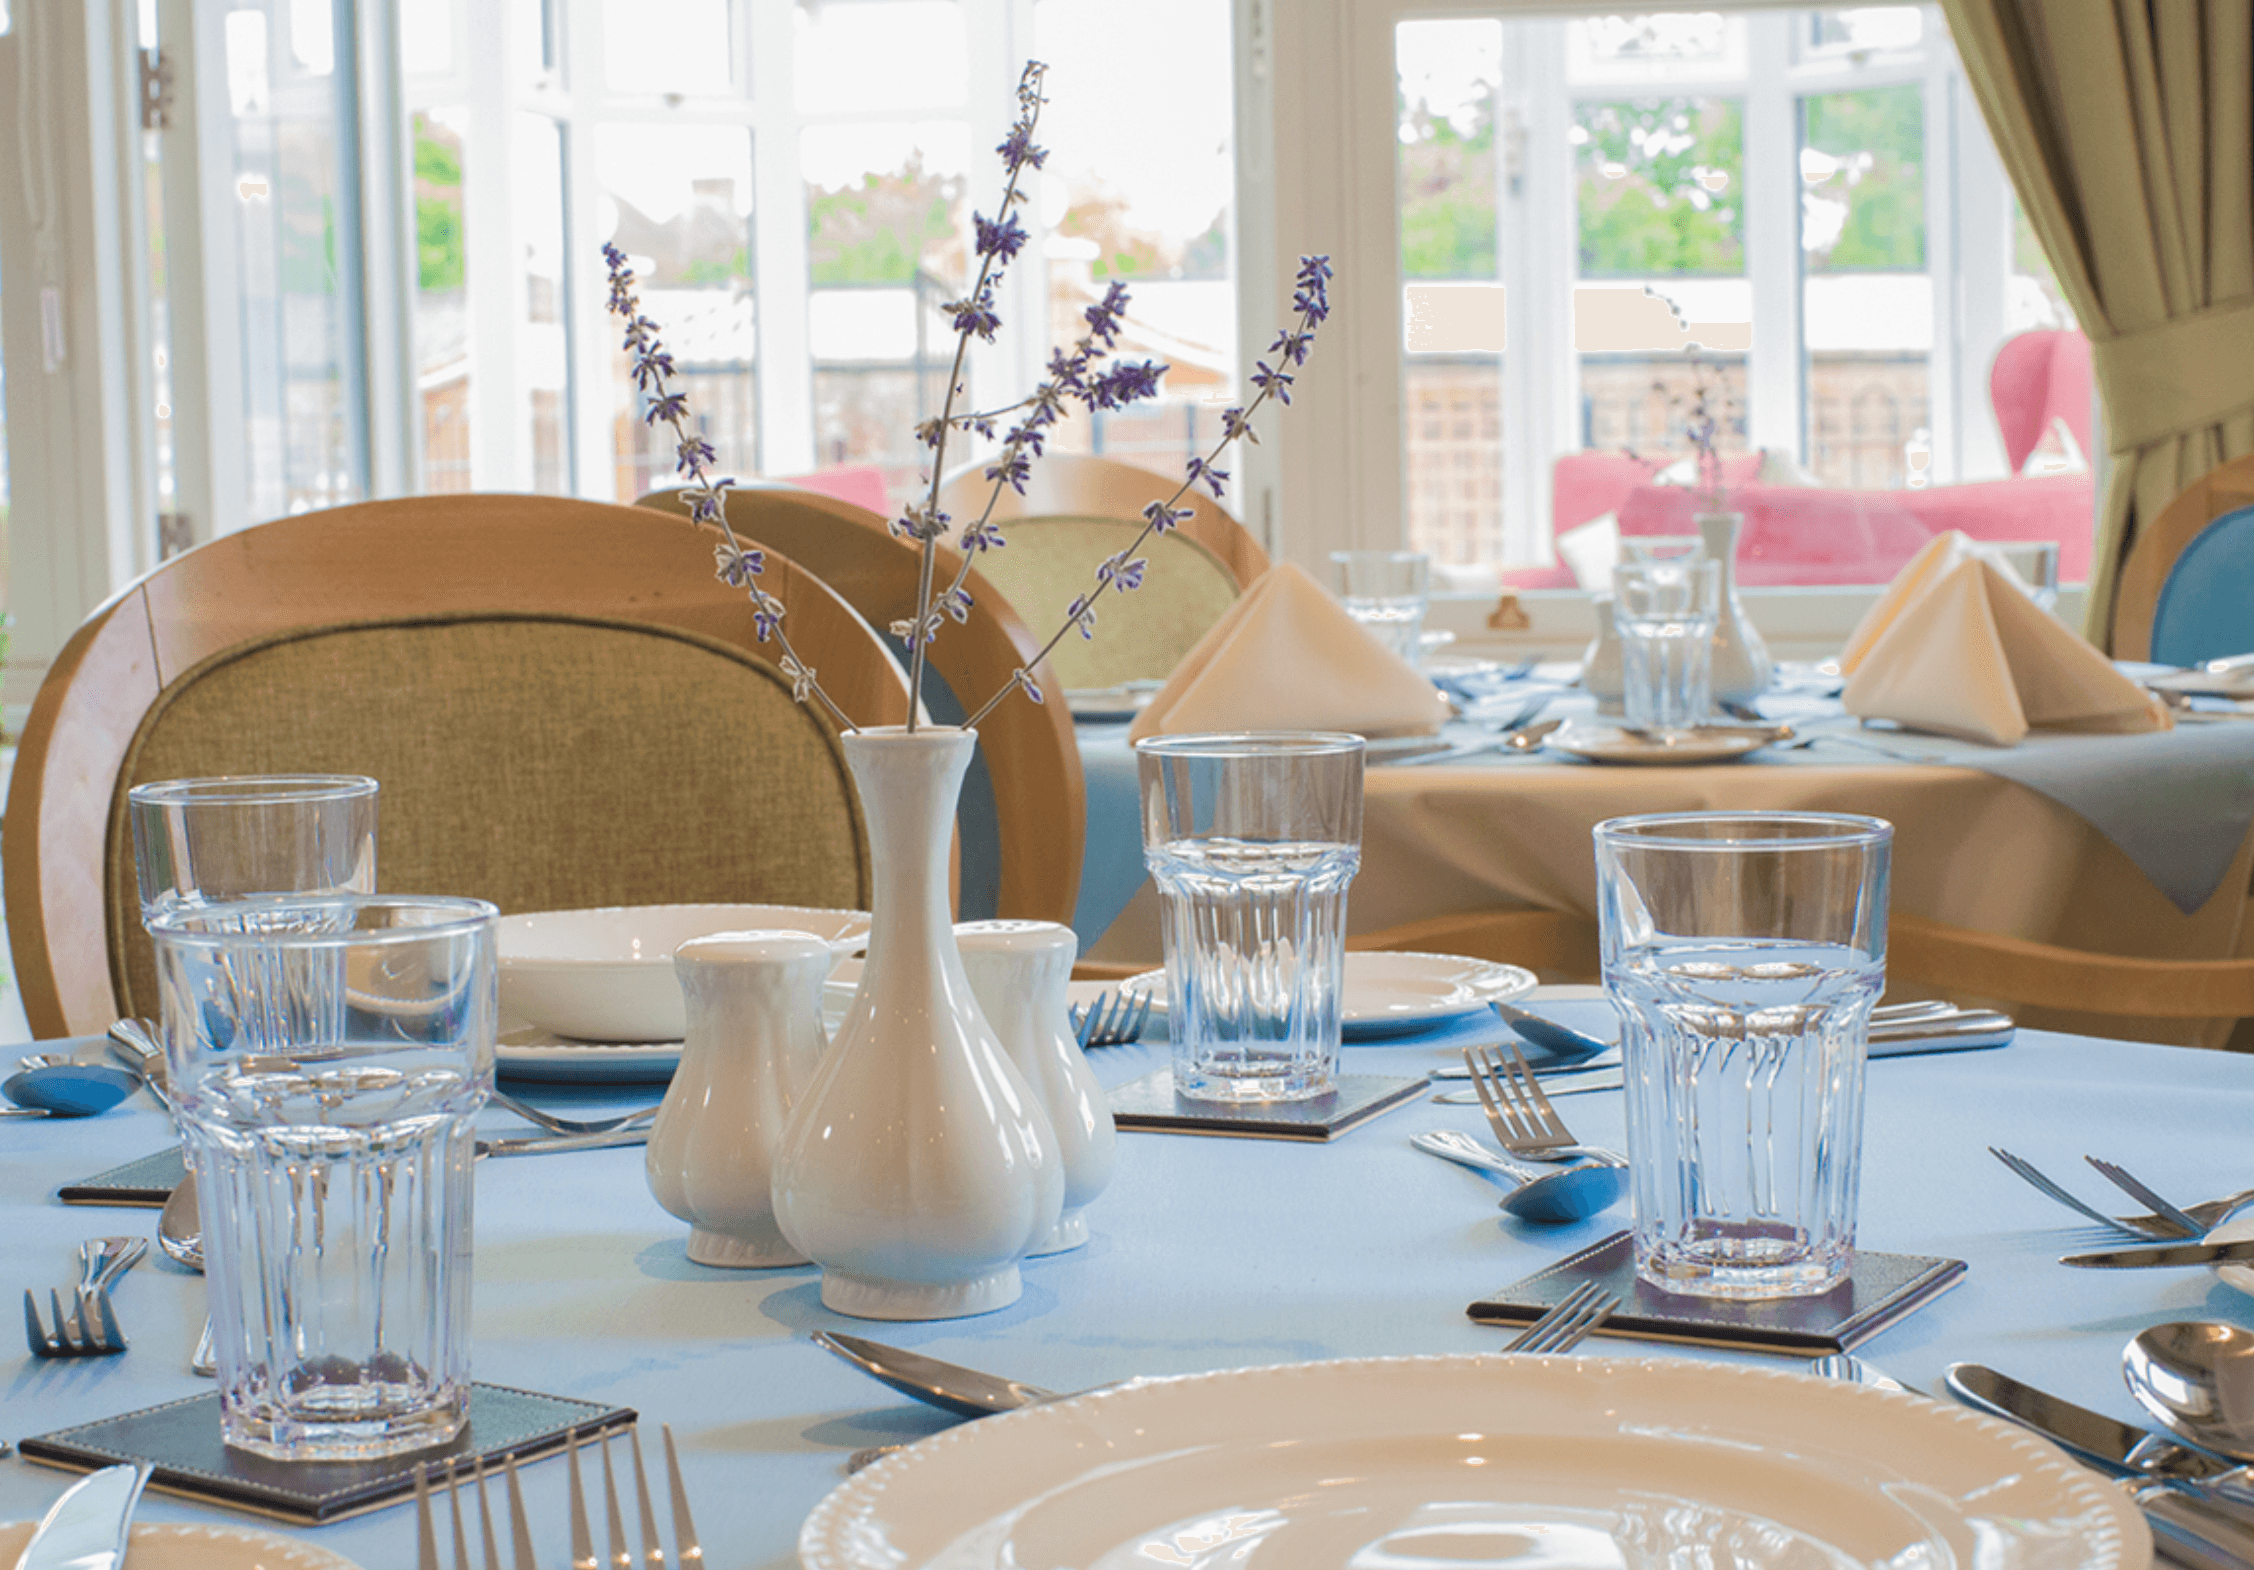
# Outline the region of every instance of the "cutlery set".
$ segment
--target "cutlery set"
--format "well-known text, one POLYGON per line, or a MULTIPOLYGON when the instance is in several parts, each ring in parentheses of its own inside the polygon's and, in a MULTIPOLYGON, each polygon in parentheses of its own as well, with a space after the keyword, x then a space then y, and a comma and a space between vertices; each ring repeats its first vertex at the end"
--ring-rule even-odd
POLYGON ((2254 1242, 2208 1242, 2205 1236, 2218 1224, 2254 1200, 2254 1189, 2186 1207, 2177 1207, 2119 1165, 2093 1157, 2084 1157, 2090 1166, 2136 1200, 2152 1207, 2152 1214, 2114 1217, 2087 1204, 2021 1157, 1993 1145, 1989 1152, 2036 1190, 2102 1226, 2139 1240, 2145 1246, 2064 1256, 2060 1263, 2087 1268, 2173 1267, 2254 1260, 2254 1242))
MULTIPOLYGON (((637 1516, 638 1550, 628 1543, 608 1433, 591 1439, 600 1453, 608 1553, 596 1556, 581 1473, 580 1452, 591 1440, 575 1432, 567 1441, 571 1565, 575 1567, 642 1566, 646 1570, 688 1570, 703 1563, 703 1548, 692 1518, 671 1426, 662 1429, 674 1549, 670 1558, 664 1548, 636 1424, 626 1430, 637 1516)), ((501 1466, 513 1570, 538 1570, 532 1533, 513 1456, 501 1466)), ((426 1463, 416 1469, 417 1570, 441 1570, 438 1527, 434 1518, 431 1468, 426 1463)), ((481 1460, 470 1471, 483 1562, 488 1570, 499 1570, 501 1533, 487 1488, 487 1469, 481 1460)), ((463 1473, 459 1467, 446 1475, 444 1488, 454 1570, 472 1570, 471 1538, 461 1497, 463 1473)))

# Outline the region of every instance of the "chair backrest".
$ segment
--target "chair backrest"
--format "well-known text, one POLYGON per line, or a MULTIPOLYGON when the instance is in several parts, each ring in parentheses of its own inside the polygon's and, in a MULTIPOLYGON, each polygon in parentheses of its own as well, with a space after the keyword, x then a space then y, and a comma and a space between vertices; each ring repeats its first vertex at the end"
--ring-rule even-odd
MULTIPOLYGON (((1051 452, 1033 464, 1024 495, 1003 487, 992 516, 1002 522, 1044 516, 1091 517, 1141 521, 1145 506, 1170 494, 1178 482, 1143 468, 1096 455, 1051 452)), ((1271 562, 1258 541, 1223 506, 1195 487, 1176 505, 1190 509, 1192 516, 1177 526, 1176 535, 1198 543, 1224 564, 1236 589, 1242 591, 1267 570, 1271 562)), ((941 484, 941 506, 960 524, 979 515, 994 487, 983 475, 988 463, 979 459, 953 470, 941 484)), ((1041 626, 1041 607, 1021 604, 1020 611, 1041 626)))
MULTIPOLYGON (((965 624, 951 623, 931 646, 924 703, 935 719, 954 724, 1004 685, 1018 667, 1028 667, 1050 700, 1040 705, 1014 694, 981 720, 979 749, 964 787, 958 821, 961 855, 959 909, 965 920, 996 916, 1070 923, 1077 897, 1085 826, 1085 786, 1070 713, 1061 698, 1061 675, 1035 660, 1040 645, 996 586, 974 571, 966 582, 974 604, 965 624)), ((913 616, 919 580, 918 551, 890 534, 886 518, 847 502, 781 484, 748 483, 727 492, 728 518, 741 538, 771 546, 820 577, 880 631, 913 616)), ((680 515, 679 493, 668 491, 642 497, 638 504, 680 515)), ((961 564, 957 553, 941 549, 937 571, 946 582, 961 564)))
POLYGON ((2164 582, 2154 610, 2148 658, 2164 664, 2187 666, 2211 659, 2254 651, 2254 505, 2223 513, 2192 539, 2178 556, 2164 582))
POLYGON ((2090 342, 2081 332, 2068 330, 2034 330, 2016 335, 2000 347, 1991 368, 1991 402, 2013 474, 2019 473, 2055 418, 2063 421, 2085 455, 2093 451, 2093 375, 2090 342))
MULTIPOLYGON (((2151 520, 2142 523, 2122 566, 2116 598, 2110 653, 2116 658, 2138 660, 2166 658, 2156 651, 2156 621, 2165 589, 2169 589, 2178 560, 2219 518, 2254 505, 2254 454, 2223 464, 2186 488, 2151 520)), ((2210 598, 2188 578, 2175 601, 2181 628, 2203 627, 2212 630, 2234 620, 2226 614, 2216 618, 2197 608, 2210 598)), ((2216 653, 2236 653, 2254 646, 2254 617, 2241 617, 2237 643, 2216 653)), ((2208 566, 2218 568, 2225 564, 2236 527, 2217 540, 2208 566)), ((2185 642, 2195 641, 2187 629, 2185 642)))
MULTIPOLYGON (((385 889, 476 894, 509 909, 696 900, 864 905, 870 885, 865 833, 830 723, 797 703, 753 634, 745 596, 714 581, 709 543, 697 531, 615 505, 530 496, 444 496, 369 503, 283 519, 218 539, 163 565, 96 611, 63 648, 38 695, 17 756, 3 845, 8 923, 26 1015, 37 1036, 98 1033, 121 1013, 152 1010, 123 794, 144 779, 228 772, 356 772, 379 778, 379 880, 385 889)), ((791 640, 840 704, 861 723, 900 723, 908 713, 904 682, 876 634, 815 576, 776 556, 763 582, 788 605, 791 640)))

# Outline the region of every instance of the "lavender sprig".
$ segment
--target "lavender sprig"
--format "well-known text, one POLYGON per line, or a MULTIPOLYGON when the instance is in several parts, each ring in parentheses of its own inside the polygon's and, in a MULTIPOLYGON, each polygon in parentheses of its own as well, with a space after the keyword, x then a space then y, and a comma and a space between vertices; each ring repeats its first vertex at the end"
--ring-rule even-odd
MULTIPOLYGON (((1200 481, 1219 500, 1228 476, 1214 462, 1236 440, 1258 441, 1250 418, 1269 398, 1288 405, 1293 377, 1280 367, 1305 365, 1316 331, 1329 314, 1327 284, 1333 272, 1327 255, 1302 256, 1293 298, 1296 326, 1281 333, 1270 351, 1279 361, 1278 367, 1259 360, 1251 380, 1258 392, 1248 405, 1223 411, 1223 435, 1209 455, 1189 459, 1185 479, 1165 501, 1153 501, 1144 510, 1145 525, 1128 545, 1098 565, 1091 588, 1070 602, 1064 622, 1028 663, 1037 666, 1069 633, 1078 630, 1083 638, 1092 638, 1097 602, 1106 591, 1125 593, 1141 587, 1148 563, 1132 554, 1154 533, 1165 533, 1194 515, 1176 504, 1200 481)), ((1025 667, 1019 667, 1005 686, 963 722, 966 729, 974 726, 1016 688, 1022 687, 1036 703, 1044 697, 1025 667)))
POLYGON ((739 541, 726 517, 725 494, 734 481, 710 473, 717 456, 707 440, 687 428, 687 394, 669 385, 678 372, 654 321, 641 313, 634 275, 624 251, 607 242, 603 248, 611 284, 609 310, 626 321, 624 345, 631 357, 634 385, 649 399, 643 418, 653 428, 662 423, 673 432, 676 470, 691 480, 683 490, 692 524, 716 529, 723 538, 715 544, 716 578, 747 593, 753 605, 753 632, 759 642, 775 641, 781 646, 780 670, 792 681, 795 700, 818 699, 848 731, 857 727, 819 685, 816 671, 799 658, 782 625, 787 608, 756 581, 765 569, 764 553, 739 541))

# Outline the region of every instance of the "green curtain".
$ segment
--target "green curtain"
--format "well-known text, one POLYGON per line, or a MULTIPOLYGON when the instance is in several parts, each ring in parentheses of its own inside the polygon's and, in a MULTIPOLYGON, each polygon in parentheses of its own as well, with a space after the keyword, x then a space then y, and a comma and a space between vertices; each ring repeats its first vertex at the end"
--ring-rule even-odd
POLYGON ((2220 464, 2254 449, 2254 0, 1942 0, 1956 45, 2000 155, 2065 294, 2091 339, 2112 464, 2094 558, 2087 632, 2100 647, 2112 648, 2121 563, 2138 534, 2178 493, 2220 464))

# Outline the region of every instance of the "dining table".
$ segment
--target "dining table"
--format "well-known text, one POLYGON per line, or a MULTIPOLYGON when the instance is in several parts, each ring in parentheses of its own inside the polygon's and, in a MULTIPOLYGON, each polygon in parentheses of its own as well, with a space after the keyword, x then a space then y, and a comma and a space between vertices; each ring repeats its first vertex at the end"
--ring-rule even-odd
MULTIPOLYGON (((1512 908, 1596 914, 1591 829, 1606 818, 1643 813, 1738 810, 1850 813, 1880 817, 1896 826, 1891 877, 1894 908, 1980 931, 2110 955, 2220 960, 2254 953, 2254 925, 2246 921, 2254 873, 2254 725, 2235 712, 2183 712, 2172 729, 2146 734, 2035 733, 2009 749, 1861 721, 1841 708, 1838 678, 1812 665, 1787 666, 1751 713, 1790 732, 1727 762, 1590 763, 1561 748, 1574 731, 1616 724, 1576 682, 1578 665, 1552 662, 1471 687, 1464 714, 1435 737, 1373 738, 1366 772, 1361 865, 1349 892, 1349 934, 1368 934, 1430 917, 1512 908), (1495 747, 1501 724, 1537 717, 1566 726, 1528 750, 1495 747)), ((1084 958, 1118 964, 1157 964, 1160 902, 1143 872, 1135 758, 1126 718, 1105 712, 1075 726, 1087 784, 1088 823, 1075 925, 1084 958)), ((2219 1047, 2230 1022, 2172 1021, 2146 1027, 2154 1039, 2219 1047)), ((2068 1030, 2113 1029, 2107 1022, 2062 1014, 2036 1017, 2068 1030)))
MULTIPOLYGON (((1005 1309, 965 1319, 907 1323, 856 1322, 823 1308, 815 1267, 731 1271, 690 1262, 686 1227, 657 1207, 635 1147, 479 1161, 476 1170, 472 1361, 478 1380, 634 1408, 650 1445, 661 1422, 675 1432, 706 1563, 718 1570, 785 1570, 807 1514, 845 1479, 847 1458, 864 1447, 915 1443, 958 1422, 877 1384, 809 1339, 818 1330, 851 1332, 1067 1392, 1121 1380, 1330 1359, 1498 1352, 1508 1332, 1468 1318, 1467 1306, 1628 1225, 1626 1203, 1578 1223, 1537 1224, 1503 1214, 1493 1181, 1419 1152, 1410 1137, 1431 1128, 1483 1133, 1481 1110, 1420 1095, 1326 1143, 1123 1131, 1115 1177, 1091 1207, 1087 1246, 1024 1263, 1022 1297, 1005 1309)), ((1987 1150, 2008 1147, 2100 1205, 2110 1193, 2081 1158, 2109 1157, 2184 1204, 2254 1184, 2254 1060, 2227 1054, 2022 1029, 2004 1046, 1872 1059, 1867 1071, 1858 1246, 1966 1261, 1960 1283, 1855 1349, 1914 1390, 1934 1395, 1949 1363, 1975 1360, 2125 1421, 2141 1420, 2120 1373, 2123 1345, 2142 1327, 2191 1318, 2254 1325, 2254 1300, 2204 1269, 2077 1270, 2061 1255, 2120 1241, 2027 1187, 1987 1150)), ((64 1205, 58 1187, 168 1144, 167 1118, 140 1093, 96 1118, 0 1121, 0 1228, 10 1293, 70 1284, 77 1245, 90 1235, 155 1235, 156 1210, 64 1205)), ((13 1442, 210 1390, 187 1366, 206 1309, 202 1279, 154 1250, 113 1292, 130 1350, 108 1357, 17 1360, 0 1389, 0 1438, 13 1442)), ((1482 1008, 1343 1049, 1344 1072, 1414 1079, 1458 1061, 1464 1044, 1508 1039, 1500 1020, 1482 1008)), ((264 1527, 372 1570, 414 1563, 415 1510, 406 1503, 319 1527, 264 1527)), ((566 1464, 552 1457, 522 1469, 541 1563, 566 1564, 566 1464)), ((589 1115, 651 1099, 649 1084, 512 1082, 512 1089, 560 1112, 589 1115)), ((0 1461, 0 1520, 35 1519, 64 1487, 66 1475, 13 1454, 0 1461)), ((1596 1090, 1557 1099, 1581 1139, 1618 1148, 1624 1139, 1622 1093, 1596 1090)), ((1798 1361, 1598 1336, 1582 1352, 1802 1368, 1798 1361)), ((1091 1050, 1098 1078, 1119 1087, 1168 1063, 1163 1039, 1091 1050)), ((1611 1007, 1587 989, 1542 989, 1528 1003, 1602 1035, 1611 1007)), ((152 1493, 140 1508, 146 1522, 261 1524, 213 1506, 152 1493)), ((524 1132, 516 1118, 488 1106, 482 1127, 524 1132)))

